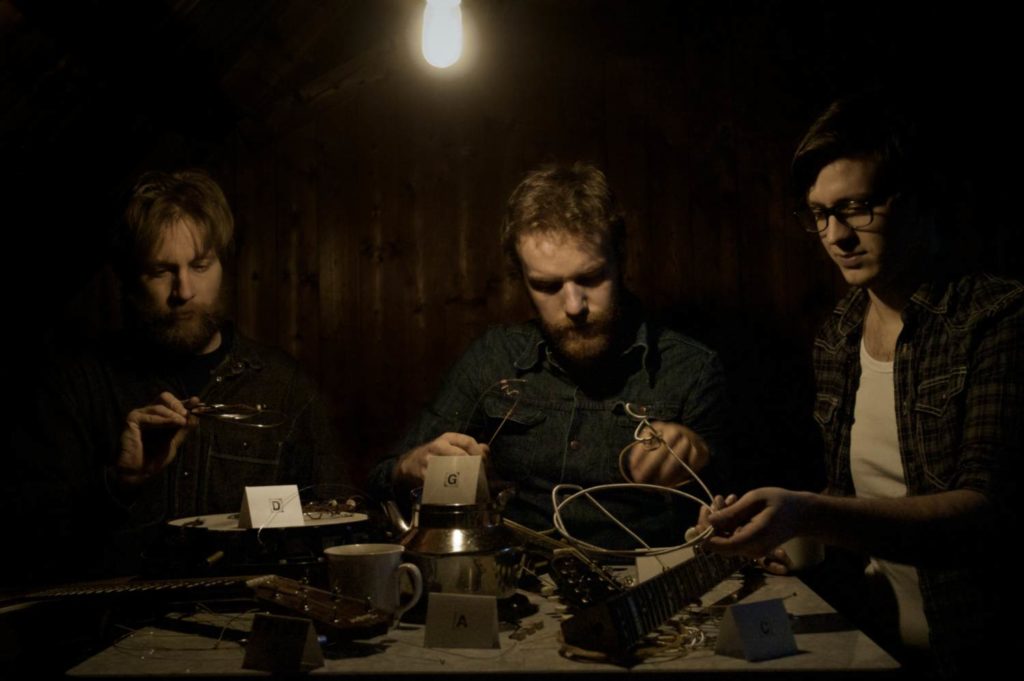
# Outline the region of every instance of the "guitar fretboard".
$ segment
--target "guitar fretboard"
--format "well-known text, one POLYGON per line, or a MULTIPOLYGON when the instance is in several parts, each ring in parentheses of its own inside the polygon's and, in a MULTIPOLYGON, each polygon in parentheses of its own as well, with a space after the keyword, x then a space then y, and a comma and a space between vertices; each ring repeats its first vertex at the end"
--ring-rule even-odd
POLYGON ((385 632, 392 616, 372 607, 366 601, 329 592, 290 579, 272 575, 256 575, 141 581, 113 581, 70 584, 24 594, 9 600, 13 604, 26 601, 71 600, 133 602, 175 602, 243 598, 254 598, 273 607, 311 619, 335 633, 353 637, 360 635, 374 635, 385 632))
POLYGON ((197 600, 216 597, 243 596, 252 593, 252 582, 270 578, 270 575, 253 575, 179 579, 83 583, 64 585, 24 594, 23 599, 47 599, 68 597, 133 595, 156 594, 172 599, 178 597, 197 600))
POLYGON ((640 584, 632 589, 613 596, 605 602, 582 611, 562 624, 563 635, 567 643, 584 648, 606 651, 620 656, 626 653, 650 632, 654 630, 683 608, 688 603, 698 598, 712 587, 747 563, 746 559, 725 557, 715 554, 700 553, 692 559, 640 584))

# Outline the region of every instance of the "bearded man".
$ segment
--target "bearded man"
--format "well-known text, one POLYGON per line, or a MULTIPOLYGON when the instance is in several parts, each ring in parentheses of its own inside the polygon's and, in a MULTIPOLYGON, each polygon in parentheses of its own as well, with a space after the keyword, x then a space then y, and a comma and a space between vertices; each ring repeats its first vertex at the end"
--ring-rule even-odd
MULTIPOLYGON (((474 343, 447 376, 439 395, 420 417, 393 456, 381 461, 371 474, 371 485, 378 496, 407 502, 409 491, 422 484, 428 456, 484 456, 491 478, 513 484, 518 492, 506 509, 507 517, 538 530, 552 527, 551 489, 560 482, 588 486, 629 481, 675 487, 691 479, 681 460, 696 472, 713 460, 721 464, 725 414, 724 377, 717 355, 698 342, 650 323, 634 297, 623 286, 624 221, 603 173, 591 164, 577 163, 570 166, 549 165, 530 172, 510 196, 502 231, 502 244, 515 274, 522 279, 537 316, 530 323, 491 329, 474 343), (646 443, 633 439, 643 416, 651 424, 640 429, 646 443), (650 439, 652 428, 661 439, 650 439)), ((665 495, 613 489, 597 499, 627 527, 650 545, 680 544, 697 508, 666 501, 665 495)), ((638 542, 588 502, 572 503, 562 513, 566 528, 577 538, 613 548, 638 548, 638 542)))
POLYGON ((317 485, 321 496, 330 496, 346 478, 335 435, 313 386, 289 356, 243 337, 223 316, 224 261, 230 255, 235 225, 221 187, 202 170, 144 174, 133 188, 116 241, 114 264, 123 292, 125 331, 98 348, 59 364, 35 396, 38 404, 14 435, 14 473, 8 480, 19 511, 26 511, 25 534, 31 579, 77 578, 139 572, 144 557, 159 552, 161 528, 168 520, 185 516, 238 511, 245 486, 277 484, 317 485), (259 406, 271 418, 255 428, 209 417, 211 404, 259 406))

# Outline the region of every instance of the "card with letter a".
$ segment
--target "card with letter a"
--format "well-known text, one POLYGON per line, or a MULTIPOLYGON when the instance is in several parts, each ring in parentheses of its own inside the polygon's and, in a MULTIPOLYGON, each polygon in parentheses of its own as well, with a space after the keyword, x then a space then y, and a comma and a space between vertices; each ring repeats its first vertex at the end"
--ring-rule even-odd
POLYGON ((429 593, 424 644, 426 647, 463 648, 499 648, 497 609, 497 599, 493 596, 459 594, 429 593))

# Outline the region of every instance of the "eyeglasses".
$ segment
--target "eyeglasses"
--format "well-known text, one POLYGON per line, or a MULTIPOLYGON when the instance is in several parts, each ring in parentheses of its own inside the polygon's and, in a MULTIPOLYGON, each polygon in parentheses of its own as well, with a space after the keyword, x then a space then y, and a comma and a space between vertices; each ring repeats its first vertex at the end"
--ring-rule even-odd
POLYGON ((888 205, 895 196, 880 200, 845 200, 831 207, 816 206, 803 208, 794 212, 804 230, 813 234, 820 234, 826 231, 830 217, 834 217, 839 223, 855 231, 865 229, 872 224, 875 216, 875 208, 888 205))

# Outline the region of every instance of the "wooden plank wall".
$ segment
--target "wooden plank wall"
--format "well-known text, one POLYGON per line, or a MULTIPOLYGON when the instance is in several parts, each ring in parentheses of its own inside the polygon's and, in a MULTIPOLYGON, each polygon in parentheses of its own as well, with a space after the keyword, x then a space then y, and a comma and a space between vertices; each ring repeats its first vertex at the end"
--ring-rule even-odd
MULTIPOLYGON (((756 25, 734 26, 728 13, 713 14, 716 26, 663 25, 655 36, 662 46, 650 50, 643 35, 614 36, 614 20, 587 13, 581 4, 525 2, 474 6, 477 36, 490 32, 460 74, 433 74, 401 40, 384 41, 370 59, 345 64, 301 90, 317 97, 298 106, 291 97, 271 104, 260 121, 242 124, 224 154, 223 173, 230 178, 242 239, 236 275, 236 316, 241 329, 294 354, 318 379, 338 419, 355 472, 360 474, 398 439, 410 420, 435 391, 444 371, 487 325, 526 319, 530 313, 517 281, 508 279, 498 245, 498 227, 505 199, 526 170, 545 161, 587 159, 605 168, 627 211, 629 228, 628 284, 654 309, 739 361, 762 344, 802 356, 815 319, 837 292, 832 271, 782 209, 784 170, 794 140, 808 119, 774 107, 754 108, 761 95, 777 87, 749 70, 760 55, 742 53, 756 25)), ((772 374, 733 364, 743 394, 772 374)), ((799 401, 808 384, 802 374, 788 402, 799 401)))
MULTIPOLYGON (((344 434, 344 453, 358 476, 395 442, 467 344, 488 325, 527 318, 530 311, 517 282, 507 279, 496 239, 504 201, 525 171, 544 161, 586 159, 604 167, 626 210, 629 227, 628 283, 659 315, 720 350, 733 384, 741 486, 759 479, 808 485, 815 453, 807 411, 811 391, 807 360, 812 330, 843 289, 816 243, 794 228, 784 196, 789 156, 805 127, 832 96, 885 82, 921 96, 932 127, 946 135, 941 163, 969 173, 939 210, 970 227, 956 252, 1020 276, 1021 231, 1006 202, 1016 190, 1014 177, 1000 168, 1021 147, 1017 112, 998 65, 1012 63, 1015 22, 981 10, 931 8, 925 15, 870 0, 848 6, 820 0, 463 0, 469 38, 465 62, 448 74, 432 71, 416 53, 420 1, 245 0, 133 5, 0 1, 0 99, 0 165, 19 266, 4 269, 5 290, 18 291, 31 281, 31 294, 10 296, 12 318, 61 338, 63 326, 99 333, 117 324, 116 296, 109 275, 86 287, 87 274, 99 267, 120 191, 143 169, 205 165, 222 181, 236 212, 240 244, 231 279, 231 312, 244 332, 290 351, 318 381, 344 434), (39 277, 40 252, 53 267, 39 277)), ((17 339, 23 355, 39 344, 34 333, 17 339)))

